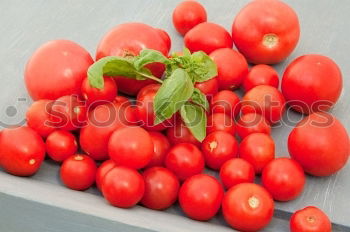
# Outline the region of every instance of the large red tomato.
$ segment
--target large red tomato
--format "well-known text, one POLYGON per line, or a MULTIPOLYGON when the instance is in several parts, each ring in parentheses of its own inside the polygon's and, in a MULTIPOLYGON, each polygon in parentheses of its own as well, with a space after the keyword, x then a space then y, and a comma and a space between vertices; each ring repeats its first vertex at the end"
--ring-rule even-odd
POLYGON ((65 95, 80 94, 80 90, 83 79, 86 78, 87 69, 93 64, 93 59, 87 51, 79 45, 71 41, 65 40, 54 40, 46 43, 36 50, 28 62, 25 71, 25 81, 27 89, 30 95, 34 100, 45 99, 54 100, 65 95))
POLYGON ((306 55, 298 58, 288 65, 287 69, 285 70, 282 81, 282 91, 286 99, 293 109, 299 112, 307 114, 317 111, 328 111, 337 101, 341 93, 343 85, 342 82, 342 75, 340 69, 334 61, 327 57, 320 55, 306 55))
POLYGON ((346 130, 341 123, 333 116, 323 112, 311 114, 298 123, 296 127, 291 132, 288 139, 288 146, 289 152, 292 158, 299 162, 305 171, 306 172, 312 175, 319 176, 329 176, 340 170, 346 163, 349 157, 349 137, 346 130))
POLYGON ((27 123, 28 126, 36 131, 40 135, 45 138, 46 137, 52 132, 56 129, 54 127, 49 125, 50 119, 50 115, 51 107, 54 101, 50 100, 40 100, 33 102, 33 103, 28 109, 26 113, 26 117, 27 123))
POLYGON ((239 12, 234 21, 232 27, 232 37, 235 44, 239 51, 247 58, 249 62, 256 63, 272 64, 280 62, 286 58, 294 49, 298 43, 300 32, 299 20, 293 9, 283 2, 279 0, 255 0, 248 4, 239 12))
POLYGON ((305 208, 297 211, 293 214, 290 220, 290 231, 293 232, 330 232, 332 231, 332 227, 331 222, 327 215, 321 210, 316 207, 312 206, 309 206, 305 208))

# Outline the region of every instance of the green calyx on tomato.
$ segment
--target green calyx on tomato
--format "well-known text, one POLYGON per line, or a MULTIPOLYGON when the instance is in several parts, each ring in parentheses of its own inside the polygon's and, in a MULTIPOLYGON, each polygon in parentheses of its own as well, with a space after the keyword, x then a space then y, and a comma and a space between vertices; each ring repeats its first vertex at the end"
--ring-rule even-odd
POLYGON ((191 54, 189 50, 185 48, 182 55, 178 55, 174 54, 172 57, 168 58, 158 51, 149 49, 142 50, 138 56, 125 58, 116 56, 110 56, 102 58, 89 67, 88 72, 88 79, 91 86, 100 89, 104 87, 103 76, 113 77, 122 76, 138 80, 142 80, 151 79, 160 83, 161 86, 156 95, 154 101, 154 111, 156 116, 155 125, 161 123, 165 120, 170 119, 176 112, 180 111, 181 118, 197 140, 203 141, 206 135, 206 125, 207 117, 205 111, 209 110, 209 104, 204 94, 198 89, 194 87, 195 83, 207 81, 217 76, 217 69, 216 65, 210 57, 202 51, 196 52, 191 54), (154 62, 163 63, 166 67, 165 76, 163 80, 156 78, 145 66, 154 62))

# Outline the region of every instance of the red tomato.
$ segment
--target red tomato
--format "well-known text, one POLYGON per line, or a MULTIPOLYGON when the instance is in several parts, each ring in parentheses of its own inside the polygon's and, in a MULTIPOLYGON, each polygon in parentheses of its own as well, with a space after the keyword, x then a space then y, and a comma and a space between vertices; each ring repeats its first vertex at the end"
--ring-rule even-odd
POLYGON ((329 114, 322 112, 314 113, 305 118, 297 124, 290 134, 288 140, 288 147, 291 157, 301 164, 304 170, 309 174, 316 176, 328 176, 335 173, 344 167, 349 157, 350 146, 349 143, 349 137, 343 125, 333 116, 329 114))
POLYGON ((45 157, 45 145, 42 139, 37 132, 32 129, 28 127, 22 126, 24 127, 10 128, 6 128, 1 131, 0 142, 0 150, 1 158, 0 162, 4 170, 9 173, 13 175, 20 176, 30 176, 35 174, 40 168, 41 164, 45 157))
POLYGON ((39 100, 34 102, 33 103, 28 109, 26 113, 26 117, 27 125, 31 128, 35 130, 39 135, 45 138, 46 137, 52 132, 56 129, 49 124, 50 120, 50 112, 53 101, 49 100, 39 100))
POLYGON ((182 209, 188 217, 193 219, 202 221, 206 221, 210 219, 216 215, 220 208, 223 196, 224 196, 224 191, 221 185, 214 177, 204 174, 197 174, 187 179, 183 184, 180 189, 179 196, 179 202, 182 209))
POLYGON ((241 84, 243 80, 248 73, 248 64, 244 56, 237 51, 234 50, 230 48, 224 48, 218 49, 209 54, 212 59, 213 59, 217 66, 218 71, 218 75, 217 77, 219 85, 219 90, 232 89, 237 89, 241 84))
POLYGON ((203 22, 194 27, 185 35, 184 40, 185 46, 192 52, 200 51, 204 51, 205 53, 209 54, 215 50, 221 48, 232 48, 233 44, 232 38, 225 28, 215 23, 203 22))
POLYGON ((95 88, 90 85, 89 80, 85 78, 82 84, 81 90, 83 98, 87 103, 89 105, 93 104, 95 106, 99 104, 105 104, 106 102, 110 102, 114 100, 116 98, 117 94, 117 86, 115 82, 112 78, 106 78, 105 76, 104 81, 104 87, 101 89, 95 88))
POLYGON ((244 91, 246 92, 255 87, 261 85, 268 85, 273 87, 278 88, 279 84, 279 79, 278 74, 275 69, 268 65, 263 64, 259 64, 252 67, 247 76, 243 79, 243 83, 242 83, 244 91))
POLYGON ((207 126, 206 130, 207 134, 209 134, 216 131, 223 131, 229 133, 233 135, 235 134, 235 124, 232 118, 227 115, 228 114, 220 113, 214 113, 208 117, 207 122, 207 126))
POLYGON ((252 183, 254 182, 255 174, 254 167, 248 162, 243 159, 239 158, 234 158, 225 162, 222 166, 220 170, 220 178, 222 182, 226 189, 229 189, 237 184, 249 182, 252 183))
POLYGON ((148 208, 156 210, 163 210, 171 206, 177 199, 179 189, 180 185, 179 181, 175 175, 167 169, 162 167, 154 167, 149 169, 148 169, 143 173, 143 177, 145 182, 145 192, 141 201, 142 204, 148 208))
POLYGON ((224 113, 228 115, 233 118, 234 118, 239 114, 240 108, 240 100, 238 96, 233 92, 228 90, 222 90, 213 96, 210 103, 211 111, 213 113, 224 113))
POLYGON ((295 161, 289 158, 278 158, 273 160, 263 169, 262 176, 262 182, 263 186, 267 189, 275 200, 282 201, 289 201, 294 199, 300 195, 304 187, 305 183, 305 175, 303 170, 301 166, 295 161))
POLYGON ((318 111, 328 111, 337 101, 341 93, 343 87, 342 74, 339 68, 335 62, 329 58, 321 55, 304 55, 293 61, 286 69, 283 76, 281 88, 284 95, 293 109, 299 112, 307 114, 318 111))
POLYGON ((151 137, 147 131, 140 127, 126 127, 115 131, 110 137, 108 144, 108 153, 111 159, 115 161, 119 165, 120 165, 136 169, 144 168, 151 160, 154 152, 153 143, 151 137))
POLYGON ((290 228, 291 232, 330 232, 332 231, 332 227, 331 222, 328 217, 324 212, 317 208, 313 206, 309 206, 305 208, 297 211, 293 214, 290 220, 290 228))
POLYGON ((253 1, 244 7, 237 15, 232 26, 232 36, 234 43, 240 52, 247 58, 249 62, 259 64, 272 64, 281 62, 293 51, 299 41, 300 31, 300 27, 298 17, 292 8, 283 2, 278 0, 259 0, 257 1, 253 1))
POLYGON ((265 85, 261 85, 252 89, 245 94, 242 100, 241 109, 243 114, 251 113, 255 113, 262 114, 269 122, 273 124, 278 122, 282 117, 285 110, 285 101, 284 97, 281 92, 277 89, 271 86, 265 85))
POLYGON ((93 64, 93 59, 87 51, 79 45, 71 41, 65 40, 54 40, 46 43, 36 50, 26 65, 25 74, 24 73, 26 86, 30 96, 35 100, 46 99, 54 100, 62 96, 75 94, 80 95, 80 89, 83 79, 86 78, 87 69, 93 64))
POLYGON ((113 103, 117 104, 121 104, 123 106, 127 107, 131 105, 131 103, 128 98, 127 98, 123 96, 116 96, 114 100, 113 99, 113 103))
POLYGON ((195 84, 195 88, 199 89, 202 93, 206 95, 207 99, 210 100, 218 91, 218 82, 216 77, 204 82, 198 82, 195 84))
POLYGON ((184 124, 181 120, 176 120, 175 124, 173 127, 169 127, 166 132, 167 137, 172 146, 180 143, 190 143, 195 145, 199 147, 201 144, 192 134, 191 132, 184 124))
POLYGON ((170 51, 171 47, 171 39, 169 35, 166 31, 162 29, 156 28, 156 32, 157 31, 159 36, 162 38, 165 43, 167 47, 168 51, 170 51))
POLYGON ((173 12, 172 18, 173 24, 177 31, 182 35, 184 35, 190 30, 194 27, 199 24, 207 21, 207 14, 205 8, 199 3, 195 1, 184 1, 177 5, 173 12))
POLYGON ((177 177, 182 181, 194 175, 201 173, 204 169, 205 164, 202 152, 194 145, 189 143, 181 143, 172 147, 166 157, 165 161, 165 165, 170 171, 174 172, 177 177))
POLYGON ((59 162, 61 162, 73 155, 77 152, 78 146, 75 136, 71 133, 67 131, 61 130, 56 130, 49 135, 46 140, 46 151, 49 157, 53 160, 59 162))
POLYGON ((117 165, 113 160, 105 160, 98 168, 96 174, 96 185, 99 190, 101 190, 101 184, 105 175, 117 165))
POLYGON ((242 139, 249 135, 253 133, 264 133, 270 135, 271 131, 271 127, 268 123, 265 118, 259 114, 253 113, 249 113, 241 116, 239 120, 237 121, 236 125, 236 129, 237 133, 241 138, 242 139))
POLYGON ((237 157, 238 153, 238 143, 233 135, 229 133, 222 131, 216 131, 211 133, 206 137, 202 143, 201 149, 203 153, 205 159, 206 165, 210 168, 215 170, 219 170, 224 163, 228 160, 232 158, 237 157))
POLYGON ((163 166, 166 155, 168 152, 170 148, 170 144, 166 136, 158 132, 149 132, 150 135, 153 143, 153 155, 151 160, 147 166, 149 168, 156 166, 163 166))
POLYGON ((222 206, 223 215, 227 223, 235 229, 242 231, 257 231, 263 228, 268 225, 271 220, 273 216, 274 208, 274 203, 272 198, 268 192, 262 187, 256 184, 252 183, 241 183, 231 188, 226 193, 223 199, 222 206))
POLYGON ((104 197, 111 205, 122 208, 128 208, 132 207, 138 203, 142 198, 144 194, 145 190, 145 183, 142 177, 136 170, 125 167, 120 166, 116 166, 105 175, 101 182, 101 189, 104 197))
POLYGON ((60 169, 60 176, 62 181, 66 187, 76 190, 85 190, 89 188, 94 184, 96 176, 96 172, 97 168, 95 162, 89 156, 80 154, 76 154, 64 160, 60 169))
POLYGON ((260 174, 265 166, 274 159, 275 155, 275 144, 273 140, 270 136, 263 133, 253 133, 244 138, 241 143, 239 147, 239 156, 247 161, 253 165, 256 173, 260 174))

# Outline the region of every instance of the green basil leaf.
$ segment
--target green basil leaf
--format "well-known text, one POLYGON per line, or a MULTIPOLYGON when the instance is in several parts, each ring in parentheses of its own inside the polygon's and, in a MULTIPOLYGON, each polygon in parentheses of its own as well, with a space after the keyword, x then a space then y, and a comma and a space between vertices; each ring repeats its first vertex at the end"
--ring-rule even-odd
POLYGON ((218 75, 217 74, 217 67, 214 61, 205 53, 201 51, 199 51, 192 54, 191 57, 192 68, 189 71, 191 76, 191 73, 195 82, 203 82, 213 78, 218 75))
POLYGON ((166 63, 168 60, 168 58, 166 57, 160 52, 156 50, 146 49, 145 49, 140 52, 139 56, 135 57, 134 63, 134 67, 138 70, 140 70, 146 65, 150 63, 158 62, 162 63, 166 63))
POLYGON ((191 57, 191 53, 189 49, 185 47, 184 46, 183 52, 183 56, 186 57, 191 57))
POLYGON ((184 122, 193 135, 197 140, 201 142, 205 139, 206 135, 206 131, 207 119, 206 114, 203 108, 199 106, 189 102, 188 102, 182 106, 180 110, 181 117, 184 122))
POLYGON ((191 97, 192 102, 202 107, 207 111, 209 111, 209 103, 205 95, 205 94, 202 93, 199 89, 195 88, 191 97))

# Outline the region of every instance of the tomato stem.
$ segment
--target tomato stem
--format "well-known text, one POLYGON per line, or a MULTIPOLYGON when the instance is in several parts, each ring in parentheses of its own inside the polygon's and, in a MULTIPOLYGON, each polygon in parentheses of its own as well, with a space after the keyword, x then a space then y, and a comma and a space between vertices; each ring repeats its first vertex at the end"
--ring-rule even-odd
POLYGON ((148 75, 144 73, 139 72, 135 72, 138 74, 143 76, 147 78, 155 81, 161 84, 164 82, 160 79, 152 75, 148 75))

